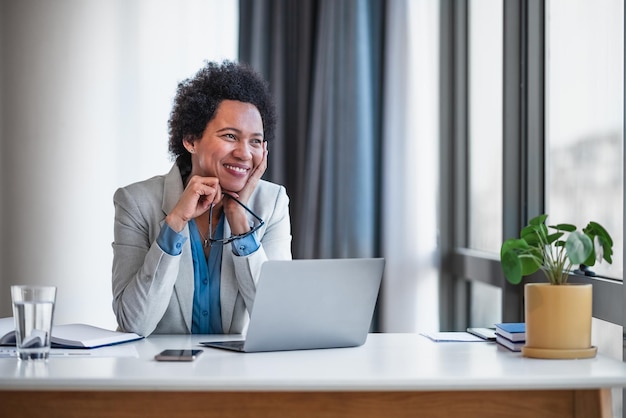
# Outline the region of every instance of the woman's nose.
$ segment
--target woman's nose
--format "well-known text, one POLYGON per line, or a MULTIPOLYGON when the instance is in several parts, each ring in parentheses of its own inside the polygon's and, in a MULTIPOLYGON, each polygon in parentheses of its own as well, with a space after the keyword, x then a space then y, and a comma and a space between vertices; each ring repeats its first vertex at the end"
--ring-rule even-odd
POLYGON ((244 160, 249 159, 252 157, 252 151, 251 146, 248 141, 238 141, 233 152, 233 153, 236 157, 244 160))

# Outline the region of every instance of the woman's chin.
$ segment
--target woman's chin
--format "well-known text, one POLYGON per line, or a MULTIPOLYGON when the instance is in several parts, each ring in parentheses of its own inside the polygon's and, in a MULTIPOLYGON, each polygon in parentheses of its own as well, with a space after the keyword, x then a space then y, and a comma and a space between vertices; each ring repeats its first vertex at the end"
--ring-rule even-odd
POLYGON ((220 182, 220 184, 223 190, 237 193, 243 189, 244 185, 245 184, 230 182, 220 182))

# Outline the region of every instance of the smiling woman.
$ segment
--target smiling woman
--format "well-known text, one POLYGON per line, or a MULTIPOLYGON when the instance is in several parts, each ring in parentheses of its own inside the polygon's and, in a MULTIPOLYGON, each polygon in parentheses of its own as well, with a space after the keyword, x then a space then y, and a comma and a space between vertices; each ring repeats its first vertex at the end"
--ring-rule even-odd
POLYGON ((260 180, 267 166, 266 141, 273 139, 275 111, 266 83, 248 66, 227 61, 220 64, 210 62, 191 78, 179 84, 170 120, 170 150, 176 161, 169 173, 118 189, 114 196, 115 212, 113 276, 113 306, 120 329, 144 335, 155 333, 240 333, 244 330, 253 304, 261 265, 269 259, 291 259, 291 229, 286 191, 283 186, 260 180))
POLYGON ((113 216, 111 197, 116 187, 170 168, 167 150, 167 121, 177 83, 194 72, 206 60, 237 58, 238 0, 176 1, 131 0, 123 1, 82 0, 78 1, 4 0, 0 14, 2 76, 0 82, 2 153, 10 158, 2 162, 1 233, 11 237, 11 244, 4 243, 0 256, 0 316, 11 316, 9 284, 52 284, 58 287, 55 323, 83 322, 107 328, 116 327, 116 321, 111 309, 111 271, 113 230, 109 221, 113 216), (207 25, 205 16, 220 16, 207 25), (33 246, 32 236, 45 246, 33 246))

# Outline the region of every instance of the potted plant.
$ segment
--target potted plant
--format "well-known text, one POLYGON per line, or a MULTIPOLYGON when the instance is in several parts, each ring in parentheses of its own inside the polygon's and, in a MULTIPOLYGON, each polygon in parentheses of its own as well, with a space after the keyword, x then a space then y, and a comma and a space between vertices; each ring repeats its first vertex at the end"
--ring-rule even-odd
POLYGON ((603 259, 612 264, 613 241, 606 229, 596 222, 590 222, 581 230, 570 224, 546 225, 547 214, 543 214, 530 220, 520 233, 520 237, 506 240, 502 243, 500 256, 503 272, 507 280, 513 284, 519 284, 524 277, 541 270, 547 279, 548 283, 526 283, 524 290, 524 308, 526 327, 526 343, 522 350, 524 356, 542 358, 583 358, 595 356, 597 348, 591 346, 592 284, 567 284, 571 268, 578 265, 592 266, 603 259))

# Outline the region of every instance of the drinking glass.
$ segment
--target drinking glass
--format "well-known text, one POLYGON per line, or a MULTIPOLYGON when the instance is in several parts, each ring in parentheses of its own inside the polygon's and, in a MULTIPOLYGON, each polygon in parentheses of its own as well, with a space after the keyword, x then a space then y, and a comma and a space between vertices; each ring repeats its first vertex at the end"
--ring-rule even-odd
POLYGON ((56 286, 49 286, 16 285, 11 287, 13 314, 15 323, 17 356, 21 360, 48 360, 51 344, 50 340, 56 296, 56 286))

